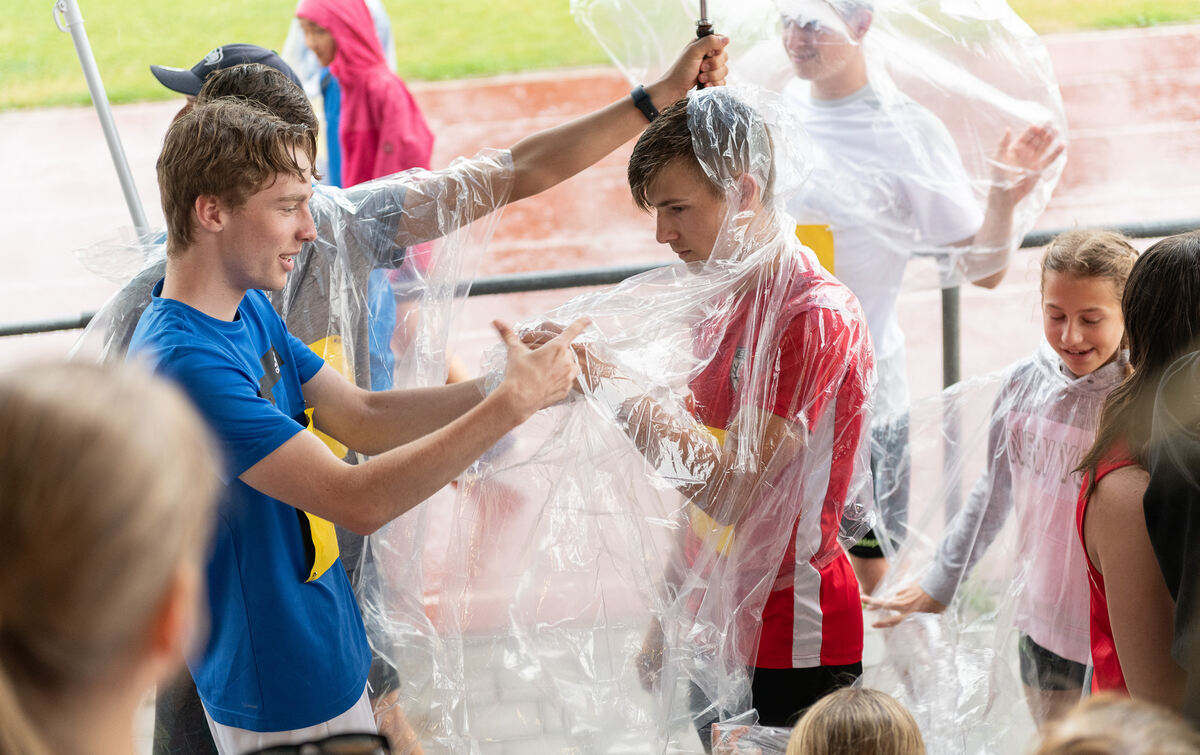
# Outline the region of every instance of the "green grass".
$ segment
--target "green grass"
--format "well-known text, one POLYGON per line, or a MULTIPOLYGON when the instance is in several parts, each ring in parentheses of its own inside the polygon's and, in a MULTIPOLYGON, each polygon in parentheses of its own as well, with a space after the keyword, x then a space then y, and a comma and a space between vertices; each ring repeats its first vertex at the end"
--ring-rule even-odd
MULTIPOLYGON (((606 60, 598 45, 572 21, 567 0, 385 0, 397 42, 398 69, 407 79, 444 79, 543 68, 600 63, 606 60)), ((279 50, 285 38, 297 0, 79 0, 85 27, 111 102, 122 103, 175 97, 157 82, 147 68, 151 63, 189 67, 216 45, 227 42, 248 42, 279 50)), ((59 32, 51 17, 52 0, 0 0, 0 15, 7 20, 0 27, 0 109, 90 103, 70 34, 59 32)))
MULTIPOLYGON (((606 58, 593 40, 576 26, 569 14, 568 0, 384 0, 396 35, 399 72, 409 79, 440 79, 606 62, 606 58)), ((278 49, 285 37, 296 0, 80 0, 87 32, 111 101, 122 103, 173 97, 148 72, 149 63, 189 66, 215 45, 238 40, 278 49)), ((0 28, 0 109, 89 103, 89 99, 70 36, 57 30, 51 18, 52 0, 0 0, 0 13, 6 21, 0 28)), ((1039 32, 1146 25, 1200 19, 1196 0, 1013 0, 1013 7, 1039 32)))
POLYGON ((568 0, 447 0, 439 3, 427 0, 384 0, 396 33, 398 70, 408 79, 441 79, 538 69, 604 63, 608 60, 593 38, 577 26, 570 15, 568 0))
POLYGON ((1048 33, 1084 29, 1103 29, 1127 27, 1139 27, 1200 20, 1200 5, 1194 0, 1010 0, 1011 7, 1033 28, 1040 33, 1048 33))

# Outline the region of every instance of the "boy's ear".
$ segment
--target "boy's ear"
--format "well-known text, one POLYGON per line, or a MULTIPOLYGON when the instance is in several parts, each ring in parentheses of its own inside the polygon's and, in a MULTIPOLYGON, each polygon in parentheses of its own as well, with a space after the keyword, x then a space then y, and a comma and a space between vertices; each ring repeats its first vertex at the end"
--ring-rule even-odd
POLYGON ((760 188, 757 180, 747 173, 742 175, 736 180, 738 191, 738 211, 744 211, 751 210, 760 200, 760 188))
POLYGON ((218 232, 223 229, 225 205, 216 195, 199 195, 194 202, 194 210, 199 228, 211 232, 218 232))

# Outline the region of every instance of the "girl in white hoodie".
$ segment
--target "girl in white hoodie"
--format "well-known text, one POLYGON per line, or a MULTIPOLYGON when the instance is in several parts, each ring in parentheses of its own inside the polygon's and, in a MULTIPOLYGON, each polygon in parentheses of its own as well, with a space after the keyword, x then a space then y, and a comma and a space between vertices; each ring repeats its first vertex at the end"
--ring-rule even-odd
POLYGON ((1018 531, 1013 585, 1015 626, 1019 633, 1020 667, 1030 709, 1039 726, 1060 716, 1080 699, 1089 657, 1089 593, 1083 555, 1074 529, 1074 511, 1081 480, 1074 470, 1093 441, 1102 403, 1110 390, 1124 378, 1127 369, 1121 301, 1124 285, 1138 253, 1123 236, 1109 231, 1073 231, 1058 236, 1043 256, 1041 282, 1044 340, 1035 354, 1010 366, 993 408, 989 430, 987 465, 961 511, 950 521, 937 550, 934 563, 919 582, 901 589, 891 600, 865 601, 869 608, 890 609, 898 613, 875 624, 881 627, 893 626, 911 612, 944 612, 958 586, 992 543, 1013 508, 1017 509, 1018 531))

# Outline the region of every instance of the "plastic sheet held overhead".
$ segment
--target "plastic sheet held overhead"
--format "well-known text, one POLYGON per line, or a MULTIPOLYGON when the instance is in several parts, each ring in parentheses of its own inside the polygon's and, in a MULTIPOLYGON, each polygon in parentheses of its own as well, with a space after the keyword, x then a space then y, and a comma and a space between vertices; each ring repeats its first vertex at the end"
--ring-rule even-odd
MULTIPOLYGON (((434 737, 451 752, 477 752, 504 740, 517 749, 601 752, 700 751, 693 716, 752 722, 747 667, 767 656, 799 654, 816 666, 821 648, 819 617, 811 614, 798 642, 762 625, 767 605, 790 612, 796 591, 813 600, 825 574, 846 578, 825 621, 843 621, 850 647, 861 641, 861 607, 843 547, 869 525, 866 426, 874 369, 864 321, 850 291, 827 275, 794 236, 782 202, 804 179, 803 136, 787 138, 795 122, 778 97, 713 88, 689 94, 686 120, 703 174, 687 170, 686 177, 717 206, 707 243, 711 256, 636 276, 610 289, 584 295, 522 325, 531 338, 587 315, 593 324, 578 340, 585 375, 575 399, 536 416, 475 465, 463 481, 445 545, 444 582, 437 601, 438 628, 447 649, 444 738, 434 737)), ((494 383, 503 375, 498 352, 489 367, 494 383)))
MULTIPOLYGON (((1065 115, 1049 57, 1040 40, 1002 0, 919 2, 912 0, 752 0, 735 3, 712 0, 707 9, 716 31, 730 36, 731 80, 747 80, 782 92, 795 107, 814 144, 814 177, 787 207, 798 223, 797 233, 831 271, 857 294, 867 315, 880 358, 897 351, 902 341, 895 319, 894 302, 903 280, 907 286, 937 287, 984 279, 1005 269, 1013 252, 1045 207, 1064 166, 1065 115)), ((693 33, 697 4, 663 0, 647 4, 622 0, 573 0, 572 9, 579 23, 594 34, 622 71, 635 83, 656 78, 693 33)))
MULTIPOLYGON (((1073 471, 1092 443, 1104 397, 1124 377, 1125 361, 1114 361, 1083 377, 1073 376, 1045 342, 1034 355, 998 373, 972 379, 913 405, 910 412, 881 418, 875 439, 885 442, 887 429, 907 432, 912 444, 911 492, 907 524, 887 534, 897 546, 888 577, 877 593, 885 598, 924 595, 948 606, 944 613, 915 613, 884 633, 884 658, 865 673, 864 684, 890 692, 915 715, 931 753, 1019 751, 1027 746, 1035 723, 1079 699, 1090 654, 1088 581, 1074 518, 1081 477, 1073 471)), ((889 490, 877 502, 888 521, 889 490)), ((877 612, 871 619, 885 618, 889 612, 877 612)))

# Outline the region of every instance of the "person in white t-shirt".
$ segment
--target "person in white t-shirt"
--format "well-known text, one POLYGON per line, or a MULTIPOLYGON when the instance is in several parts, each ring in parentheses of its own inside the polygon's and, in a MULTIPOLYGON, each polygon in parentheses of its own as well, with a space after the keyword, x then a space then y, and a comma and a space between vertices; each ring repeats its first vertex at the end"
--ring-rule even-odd
MULTIPOLYGON (((1004 277, 1011 249, 1014 208, 1034 187, 1039 173, 1059 156, 1062 149, 1052 128, 1034 124, 1014 140, 1007 132, 993 157, 997 164, 1010 167, 1015 179, 995 181, 983 209, 977 203, 959 154, 944 124, 932 113, 914 101, 894 96, 884 103, 871 86, 862 41, 872 24, 873 4, 868 0, 800 0, 782 5, 783 42, 796 77, 783 92, 799 111, 815 146, 813 178, 787 208, 799 223, 797 234, 857 296, 864 311, 875 351, 878 381, 874 402, 875 417, 904 409, 909 403, 903 336, 894 309, 908 258, 923 253, 954 259, 950 267, 977 285, 992 288, 1004 277)), ((887 568, 875 533, 870 533, 850 553, 864 593, 871 594, 887 568)), ((908 486, 902 474, 899 480, 876 481, 888 488, 892 508, 882 514, 894 533, 905 518, 905 495, 895 489, 908 486)), ((907 437, 876 439, 877 452, 907 454, 907 437)))

